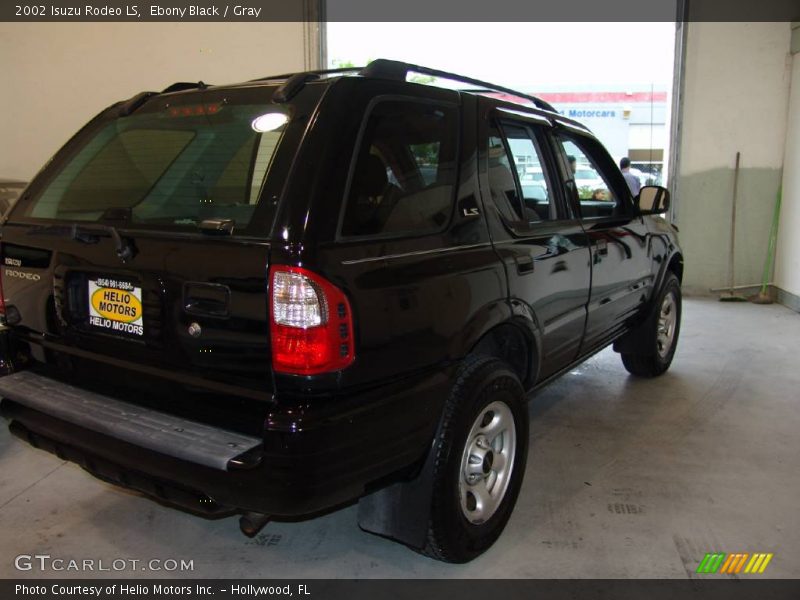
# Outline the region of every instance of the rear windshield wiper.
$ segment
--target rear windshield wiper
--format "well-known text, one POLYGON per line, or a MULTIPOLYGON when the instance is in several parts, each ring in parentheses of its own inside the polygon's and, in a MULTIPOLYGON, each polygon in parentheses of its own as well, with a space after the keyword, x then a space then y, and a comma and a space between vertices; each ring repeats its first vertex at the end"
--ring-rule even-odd
POLYGON ((29 230, 29 234, 38 235, 54 235, 63 236, 82 243, 90 244, 97 243, 100 237, 111 237, 114 243, 116 253, 122 262, 126 262, 134 256, 133 244, 127 239, 122 237, 114 226, 106 225, 81 225, 74 223, 70 225, 54 225, 38 227, 29 230))

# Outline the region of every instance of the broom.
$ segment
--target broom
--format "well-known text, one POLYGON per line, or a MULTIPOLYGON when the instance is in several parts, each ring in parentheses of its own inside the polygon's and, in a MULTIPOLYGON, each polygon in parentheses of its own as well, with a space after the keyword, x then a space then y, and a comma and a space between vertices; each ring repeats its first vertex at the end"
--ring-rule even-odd
POLYGON ((735 284, 734 286, 735 278, 734 264, 735 249, 736 215, 737 194, 740 162, 740 152, 736 152, 733 188, 730 244, 729 265, 729 277, 730 285, 727 293, 720 296, 719 300, 722 302, 742 302, 747 300, 743 296, 734 294, 735 284))
POLYGON ((771 227, 769 236, 767 256, 765 261, 761 287, 758 293, 749 297, 749 301, 756 304, 772 304, 773 300, 769 292, 769 282, 774 262, 779 223, 782 193, 782 189, 779 187, 777 194, 771 227))

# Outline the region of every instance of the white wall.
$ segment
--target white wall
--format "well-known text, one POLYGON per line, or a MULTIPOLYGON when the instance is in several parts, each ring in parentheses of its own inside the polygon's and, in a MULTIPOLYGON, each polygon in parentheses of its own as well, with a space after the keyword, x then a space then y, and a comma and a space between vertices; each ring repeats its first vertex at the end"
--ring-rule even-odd
POLYGON ((686 260, 684 285, 692 292, 705 292, 727 284, 734 159, 737 151, 741 152, 737 217, 736 284, 760 283, 775 198, 781 181, 790 79, 790 23, 694 23, 689 23, 684 72, 685 81, 677 190, 677 219, 686 260))
POLYGON ((276 23, 0 23, 0 77, 2 81, 0 105, 0 176, 28 180, 71 135, 97 112, 116 101, 127 98, 142 90, 158 91, 176 81, 203 81, 214 84, 230 83, 317 66, 310 53, 305 23, 276 23))
POLYGON ((715 168, 732 166, 732 155, 740 149, 748 167, 780 168, 783 156, 787 101, 790 78, 788 62, 791 27, 789 23, 689 23, 685 72, 685 106, 683 115, 684 137, 682 145, 681 172, 689 174, 715 168))
MULTIPOLYGON (((778 246, 774 281, 777 287, 800 298, 800 51, 793 56, 792 78, 784 160, 783 175, 781 219, 778 237, 778 246)), ((800 39, 800 24, 795 24, 795 36, 800 39)))

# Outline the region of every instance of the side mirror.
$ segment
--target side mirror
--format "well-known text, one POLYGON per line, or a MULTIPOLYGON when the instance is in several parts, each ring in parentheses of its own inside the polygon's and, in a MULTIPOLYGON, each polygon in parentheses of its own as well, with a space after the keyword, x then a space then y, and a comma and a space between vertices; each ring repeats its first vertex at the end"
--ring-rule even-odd
POLYGON ((668 211, 670 203, 670 193, 666 188, 659 186, 646 186, 641 188, 640 192, 635 199, 639 214, 647 215, 654 214, 663 214, 668 211))

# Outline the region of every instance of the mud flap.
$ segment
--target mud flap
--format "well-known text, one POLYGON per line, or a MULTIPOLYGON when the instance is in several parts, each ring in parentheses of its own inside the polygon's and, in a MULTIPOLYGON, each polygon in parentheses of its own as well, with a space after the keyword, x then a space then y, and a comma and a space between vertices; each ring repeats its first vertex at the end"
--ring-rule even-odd
MULTIPOLYGON (((358 505, 358 525, 362 530, 378 535, 389 538, 417 549, 423 548, 426 543, 432 500, 434 461, 435 453, 431 451, 418 475, 411 481, 396 483, 360 499, 358 505)), ((438 430, 434 441, 438 440, 438 430)))
POLYGON ((651 330, 655 326, 654 322, 658 317, 658 305, 656 300, 661 292, 661 287, 651 298, 647 309, 646 316, 631 330, 618 339, 613 342, 613 350, 618 353, 629 353, 652 354, 655 352, 648 343, 651 330))
POLYGON ((642 353, 646 352, 647 346, 646 341, 650 323, 653 315, 647 315, 649 316, 635 328, 624 335, 620 338, 614 341, 613 346, 613 350, 618 353, 642 353))
MULTIPOLYGON (((364 531, 385 537, 419 550, 426 546, 431 513, 434 480, 435 448, 441 438, 445 405, 442 404, 436 429, 428 452, 420 469, 412 479, 395 483, 363 497, 358 501, 358 525, 364 531)), ((448 374, 450 381, 455 381, 455 370, 448 374)))

